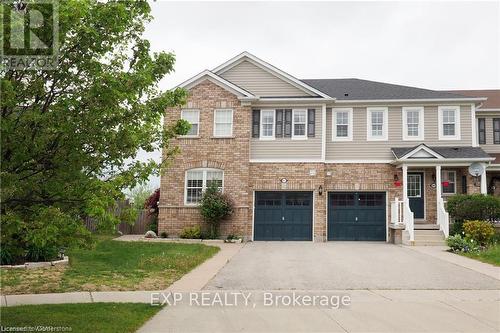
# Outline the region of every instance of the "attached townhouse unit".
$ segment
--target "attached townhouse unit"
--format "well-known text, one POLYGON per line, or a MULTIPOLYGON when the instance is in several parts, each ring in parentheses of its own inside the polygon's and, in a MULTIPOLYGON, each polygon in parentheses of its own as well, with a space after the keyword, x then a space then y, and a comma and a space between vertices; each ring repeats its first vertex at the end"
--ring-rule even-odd
POLYGON ((214 182, 235 201, 235 212, 221 227, 221 235, 240 235, 249 240, 285 240, 308 241, 353 240, 376 240, 392 242, 440 244, 448 232, 448 218, 445 208, 446 197, 458 193, 487 193, 486 170, 500 153, 499 110, 475 112, 489 100, 483 96, 466 96, 459 93, 436 91, 357 79, 322 79, 300 80, 245 51, 212 70, 206 70, 179 85, 189 91, 188 101, 183 107, 166 109, 165 126, 181 118, 190 122, 192 126, 188 135, 176 139, 171 143, 180 147, 181 152, 161 179, 159 230, 175 236, 188 226, 202 224, 197 205, 206 186, 214 182))

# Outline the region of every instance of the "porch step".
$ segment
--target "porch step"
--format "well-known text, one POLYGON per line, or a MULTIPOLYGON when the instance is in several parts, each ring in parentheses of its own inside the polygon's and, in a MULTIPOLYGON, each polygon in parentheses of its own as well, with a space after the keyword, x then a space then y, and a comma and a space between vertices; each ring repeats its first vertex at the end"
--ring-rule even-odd
POLYGON ((419 224, 415 223, 414 225, 414 229, 417 230, 439 230, 439 226, 436 224, 419 224))
POLYGON ((433 229, 416 229, 414 232, 414 240, 412 243, 409 239, 409 234, 407 231, 403 231, 403 237, 402 242, 404 245, 415 246, 441 246, 446 245, 444 235, 442 231, 433 229))

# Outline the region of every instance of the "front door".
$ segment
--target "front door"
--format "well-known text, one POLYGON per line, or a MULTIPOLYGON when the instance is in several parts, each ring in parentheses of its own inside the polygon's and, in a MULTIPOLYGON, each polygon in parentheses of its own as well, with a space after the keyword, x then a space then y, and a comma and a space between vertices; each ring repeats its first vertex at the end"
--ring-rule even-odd
POLYGON ((424 173, 420 172, 408 173, 407 178, 407 194, 411 211, 414 213, 414 219, 423 219, 425 216, 424 209, 424 204, 425 200, 424 195, 424 173))

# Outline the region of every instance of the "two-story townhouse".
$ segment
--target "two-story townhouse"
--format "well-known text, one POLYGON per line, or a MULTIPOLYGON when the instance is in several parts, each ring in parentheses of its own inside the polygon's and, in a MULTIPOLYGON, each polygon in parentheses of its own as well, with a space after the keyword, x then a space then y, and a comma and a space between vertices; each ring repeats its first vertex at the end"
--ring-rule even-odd
POLYGON ((206 70, 180 85, 189 91, 188 101, 183 107, 166 109, 165 125, 182 118, 193 124, 190 133, 173 141, 182 151, 161 179, 159 230, 175 236, 185 227, 202 223, 196 206, 204 190, 213 181, 235 200, 234 215, 222 224, 221 235, 240 234, 249 240, 375 240, 400 242, 403 237, 411 244, 415 239, 416 229, 439 233, 440 241, 449 228, 443 204, 447 196, 457 193, 486 193, 486 177, 482 167, 495 160, 478 146, 475 122, 477 107, 487 99, 482 97, 468 97, 457 94, 355 79, 300 80, 245 51, 212 70, 206 70), (476 172, 474 177, 468 170, 472 164, 476 172))
POLYGON ((461 94, 465 96, 478 97, 487 97, 487 100, 483 102, 476 107, 476 126, 479 146, 491 156, 495 158, 487 167, 487 179, 488 193, 500 196, 500 90, 458 90, 450 92, 461 94))

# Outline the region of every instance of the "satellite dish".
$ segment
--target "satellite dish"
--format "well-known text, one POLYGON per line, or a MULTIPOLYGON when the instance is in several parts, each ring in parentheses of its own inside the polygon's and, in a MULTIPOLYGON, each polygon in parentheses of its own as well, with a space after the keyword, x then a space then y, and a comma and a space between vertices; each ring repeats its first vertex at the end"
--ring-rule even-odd
POLYGON ((469 166, 468 170, 471 176, 478 177, 484 173, 485 167, 483 164, 479 163, 475 162, 477 163, 474 163, 469 166))

